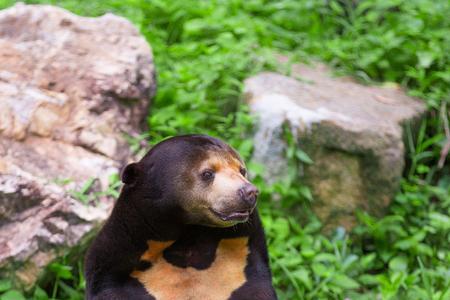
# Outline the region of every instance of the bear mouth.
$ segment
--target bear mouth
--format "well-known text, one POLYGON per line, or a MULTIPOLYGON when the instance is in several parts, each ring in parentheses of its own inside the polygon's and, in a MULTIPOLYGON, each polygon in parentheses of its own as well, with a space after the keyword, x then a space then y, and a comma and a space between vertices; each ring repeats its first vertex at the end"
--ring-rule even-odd
POLYGON ((226 213, 219 212, 211 208, 210 207, 211 212, 221 219, 223 221, 234 221, 243 222, 247 221, 251 212, 251 210, 250 209, 237 211, 226 213))

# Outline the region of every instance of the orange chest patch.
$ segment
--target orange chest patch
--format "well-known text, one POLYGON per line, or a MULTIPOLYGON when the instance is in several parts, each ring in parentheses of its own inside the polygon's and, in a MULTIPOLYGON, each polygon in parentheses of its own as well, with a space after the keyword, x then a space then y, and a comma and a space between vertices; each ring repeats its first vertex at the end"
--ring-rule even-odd
POLYGON ((174 242, 168 242, 148 241, 148 250, 141 256, 141 260, 152 263, 152 267, 144 271, 133 271, 130 275, 142 283, 146 290, 158 300, 186 300, 191 299, 214 300, 224 300, 229 298, 233 291, 237 289, 245 283, 246 279, 244 271, 247 263, 248 247, 248 237, 243 238, 223 239, 219 242, 216 252, 215 259, 209 268, 203 270, 199 270, 191 267, 183 268, 178 267, 166 261, 162 255, 164 250, 174 242))

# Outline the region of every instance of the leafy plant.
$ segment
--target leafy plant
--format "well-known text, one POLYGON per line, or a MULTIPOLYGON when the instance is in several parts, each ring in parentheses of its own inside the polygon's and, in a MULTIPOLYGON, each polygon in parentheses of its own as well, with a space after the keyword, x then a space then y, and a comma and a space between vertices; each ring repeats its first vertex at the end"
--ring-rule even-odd
POLYGON ((70 194, 73 198, 78 200, 85 204, 87 204, 96 201, 101 197, 109 197, 118 198, 119 194, 119 189, 121 185, 121 182, 118 174, 114 173, 109 176, 108 181, 108 186, 105 190, 101 190, 97 191, 93 190, 94 185, 97 180, 96 178, 90 178, 82 184, 82 186, 78 189, 73 190, 69 191, 70 194))
POLYGON ((20 291, 13 289, 13 287, 11 281, 6 279, 1 279, 0 282, 0 300, 20 300, 25 299, 23 295, 20 291))

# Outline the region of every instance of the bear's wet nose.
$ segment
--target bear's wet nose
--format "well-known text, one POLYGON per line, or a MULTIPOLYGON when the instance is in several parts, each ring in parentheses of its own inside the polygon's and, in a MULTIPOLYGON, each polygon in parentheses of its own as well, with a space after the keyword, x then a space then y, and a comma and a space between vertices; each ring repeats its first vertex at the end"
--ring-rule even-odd
POLYGON ((249 207, 253 207, 255 205, 258 192, 259 192, 257 188, 253 185, 248 183, 241 187, 238 192, 241 199, 249 205, 249 207))

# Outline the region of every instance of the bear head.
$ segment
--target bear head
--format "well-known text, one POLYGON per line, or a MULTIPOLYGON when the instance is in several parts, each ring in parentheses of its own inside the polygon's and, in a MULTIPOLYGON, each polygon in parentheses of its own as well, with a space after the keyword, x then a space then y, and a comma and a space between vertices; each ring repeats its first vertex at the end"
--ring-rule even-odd
POLYGON ((170 138, 161 142, 153 147, 139 162, 130 164, 122 171, 122 180, 125 184, 123 191, 129 194, 130 201, 134 201, 143 215, 150 211, 153 216, 166 216, 183 223, 216 227, 227 227, 246 221, 255 208, 258 191, 256 187, 249 182, 245 165, 237 152, 225 143, 218 139, 204 135, 184 135, 170 138))

